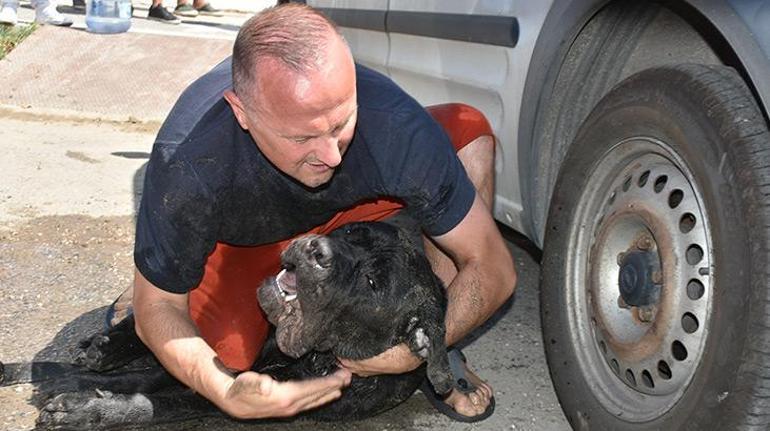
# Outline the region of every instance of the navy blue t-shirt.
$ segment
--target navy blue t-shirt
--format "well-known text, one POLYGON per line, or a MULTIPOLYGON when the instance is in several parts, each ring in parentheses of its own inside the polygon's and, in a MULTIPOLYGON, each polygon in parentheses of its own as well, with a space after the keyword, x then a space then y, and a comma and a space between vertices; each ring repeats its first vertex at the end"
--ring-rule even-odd
POLYGON ((223 97, 223 92, 232 87, 231 62, 228 58, 188 87, 177 102, 158 133, 146 171, 143 193, 137 221, 134 259, 138 269, 153 285, 170 292, 183 293, 195 288, 202 278, 205 262, 217 241, 238 246, 256 246, 289 238, 328 221, 338 212, 363 201, 386 196, 402 199, 409 214, 416 219, 427 234, 435 236, 448 232, 462 220, 470 208, 475 192, 445 132, 419 104, 385 76, 360 65, 356 66, 358 118, 353 140, 331 180, 321 187, 310 189, 275 168, 261 153, 249 134, 239 126, 230 107, 223 97))

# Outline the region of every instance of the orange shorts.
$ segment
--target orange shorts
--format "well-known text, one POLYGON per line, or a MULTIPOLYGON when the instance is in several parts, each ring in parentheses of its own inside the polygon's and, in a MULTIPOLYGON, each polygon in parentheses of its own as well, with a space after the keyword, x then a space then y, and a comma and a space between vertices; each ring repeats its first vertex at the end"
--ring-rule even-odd
MULTIPOLYGON (((207 260, 202 280, 197 287, 190 292, 189 300, 190 314, 205 341, 214 349, 226 367, 236 370, 247 370, 252 366, 259 354, 266 338, 269 324, 258 304, 256 291, 265 278, 277 273, 280 268, 280 254, 293 238, 282 241, 254 247, 237 247, 218 242, 207 260)), ((445 129, 457 151, 480 136, 492 134, 492 130, 483 114, 470 106, 459 104, 447 104, 428 107, 428 111, 445 129)), ((375 201, 360 204, 337 214, 328 222, 312 229, 308 233, 326 234, 338 227, 353 221, 374 221, 384 219, 396 213, 403 206, 397 200, 380 199, 375 201)))

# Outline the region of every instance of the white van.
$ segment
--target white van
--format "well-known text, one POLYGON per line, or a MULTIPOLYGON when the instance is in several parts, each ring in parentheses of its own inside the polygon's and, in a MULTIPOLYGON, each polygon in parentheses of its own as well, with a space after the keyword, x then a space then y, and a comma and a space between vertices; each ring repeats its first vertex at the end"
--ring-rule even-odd
POLYGON ((424 104, 464 102, 481 109, 491 121, 498 140, 495 218, 527 236, 543 249, 541 299, 543 334, 551 375, 561 404, 573 428, 604 430, 766 430, 770 425, 770 138, 768 118, 770 103, 770 0, 607 1, 603 0, 308 0, 340 24, 357 60, 388 75, 424 104))

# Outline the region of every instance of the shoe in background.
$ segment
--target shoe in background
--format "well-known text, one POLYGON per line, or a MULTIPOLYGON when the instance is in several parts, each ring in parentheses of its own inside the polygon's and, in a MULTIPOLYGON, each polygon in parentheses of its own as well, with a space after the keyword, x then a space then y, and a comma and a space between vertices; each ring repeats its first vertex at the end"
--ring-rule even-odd
POLYGON ((35 9, 35 22, 46 25, 52 25, 66 27, 70 26, 74 23, 70 18, 58 12, 56 8, 56 4, 54 2, 47 0, 37 0, 33 5, 35 9))
POLYGON ((0 8, 0 24, 9 25, 13 26, 17 24, 18 20, 17 13, 18 3, 7 2, 3 2, 0 8))
POLYGON ((181 19, 176 16, 172 13, 167 10, 162 4, 155 6, 150 6, 148 14, 148 19, 170 24, 177 24, 181 23, 181 19))

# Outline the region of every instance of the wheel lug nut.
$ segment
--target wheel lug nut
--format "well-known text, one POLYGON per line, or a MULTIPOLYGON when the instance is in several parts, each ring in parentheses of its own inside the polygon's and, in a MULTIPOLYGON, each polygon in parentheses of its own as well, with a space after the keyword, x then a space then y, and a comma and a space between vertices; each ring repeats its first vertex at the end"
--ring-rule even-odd
POLYGON ((652 249, 653 243, 652 239, 647 235, 644 235, 638 239, 636 245, 636 246, 639 250, 646 251, 652 249))
POLYGON ((654 318, 654 308, 650 306, 651 307, 640 307, 636 310, 638 310, 638 316, 641 321, 646 323, 651 322, 654 318))

